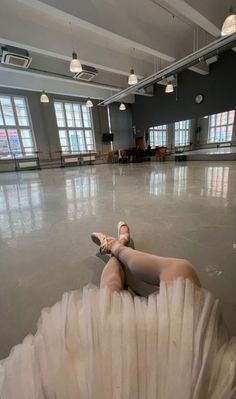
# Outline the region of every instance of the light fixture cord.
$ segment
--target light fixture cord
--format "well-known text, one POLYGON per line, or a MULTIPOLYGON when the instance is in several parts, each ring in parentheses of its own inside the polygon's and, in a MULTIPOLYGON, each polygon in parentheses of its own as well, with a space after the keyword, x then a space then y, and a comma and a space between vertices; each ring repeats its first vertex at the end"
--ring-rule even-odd
POLYGON ((75 52, 75 48, 73 40, 73 36, 72 27, 71 21, 69 21, 70 29, 71 42, 72 46, 73 52, 75 52))
POLYGON ((175 75, 176 81, 176 91, 175 89, 176 97, 176 101, 178 101, 178 74, 175 75))

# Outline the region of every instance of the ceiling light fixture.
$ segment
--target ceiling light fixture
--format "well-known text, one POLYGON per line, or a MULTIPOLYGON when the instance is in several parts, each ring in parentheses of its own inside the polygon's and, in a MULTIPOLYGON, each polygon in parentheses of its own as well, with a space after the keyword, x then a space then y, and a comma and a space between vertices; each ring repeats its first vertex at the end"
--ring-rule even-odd
POLYGON ((71 39, 73 51, 72 54, 72 58, 70 62, 70 71, 74 73, 78 73, 82 71, 82 67, 74 48, 73 41, 72 26, 71 22, 69 22, 70 28, 71 39))
POLYGON ((174 92, 174 88, 172 83, 168 83, 166 86, 165 91, 165 93, 169 93, 174 92))
POLYGON ((229 11, 230 13, 230 15, 226 18, 222 27, 221 34, 221 36, 227 36, 232 34, 236 32, 236 17, 235 10, 233 6, 231 6, 229 11))
POLYGON ((73 51, 72 55, 72 59, 70 63, 70 71, 74 73, 78 73, 82 71, 82 67, 80 62, 77 56, 77 53, 73 51))
POLYGON ((40 98, 40 102, 43 103, 49 103, 49 98, 45 92, 46 91, 42 91, 40 98))
POLYGON ((119 109, 121 111, 125 111, 126 109, 126 107, 124 103, 121 103, 119 109))
POLYGON ((90 108, 93 107, 93 103, 90 98, 88 98, 86 103, 86 107, 90 108))
POLYGON ((129 85, 133 85, 138 83, 138 79, 135 73, 134 74, 134 69, 131 69, 130 72, 130 74, 128 78, 128 83, 129 85))

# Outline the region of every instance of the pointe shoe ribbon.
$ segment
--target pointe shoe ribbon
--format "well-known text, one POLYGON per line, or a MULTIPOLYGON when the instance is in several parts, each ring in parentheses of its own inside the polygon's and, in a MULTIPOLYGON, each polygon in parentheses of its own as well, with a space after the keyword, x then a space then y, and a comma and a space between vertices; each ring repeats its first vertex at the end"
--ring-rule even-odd
POLYGON ((112 244, 115 240, 115 238, 106 236, 105 234, 98 232, 94 232, 91 234, 91 238, 94 243, 100 247, 100 253, 103 254, 110 254, 111 252, 111 248, 112 244))

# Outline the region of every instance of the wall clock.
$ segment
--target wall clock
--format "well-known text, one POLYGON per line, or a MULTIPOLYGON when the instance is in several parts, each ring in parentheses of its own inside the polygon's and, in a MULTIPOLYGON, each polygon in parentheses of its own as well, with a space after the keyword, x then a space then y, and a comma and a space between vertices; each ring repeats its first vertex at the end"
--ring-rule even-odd
POLYGON ((204 95, 203 94, 199 94, 195 96, 195 103, 197 104, 201 104, 204 100, 204 95))

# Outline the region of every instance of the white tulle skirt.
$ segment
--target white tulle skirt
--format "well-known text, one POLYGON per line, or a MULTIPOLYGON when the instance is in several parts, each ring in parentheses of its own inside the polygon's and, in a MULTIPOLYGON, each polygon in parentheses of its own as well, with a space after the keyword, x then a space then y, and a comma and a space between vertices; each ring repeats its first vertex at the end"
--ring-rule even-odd
POLYGON ((128 292, 112 293, 106 288, 101 289, 88 285, 83 290, 64 294, 62 300, 49 309, 43 310, 35 336, 28 335, 21 345, 14 347, 9 357, 0 363, 0 399, 116 399, 120 398, 147 399, 155 398, 162 399, 233 399, 235 394, 236 343, 234 339, 229 339, 220 314, 218 302, 209 292, 197 288, 188 280, 179 279, 170 285, 161 284, 159 293, 150 295, 147 299, 140 297, 132 297, 128 292))

